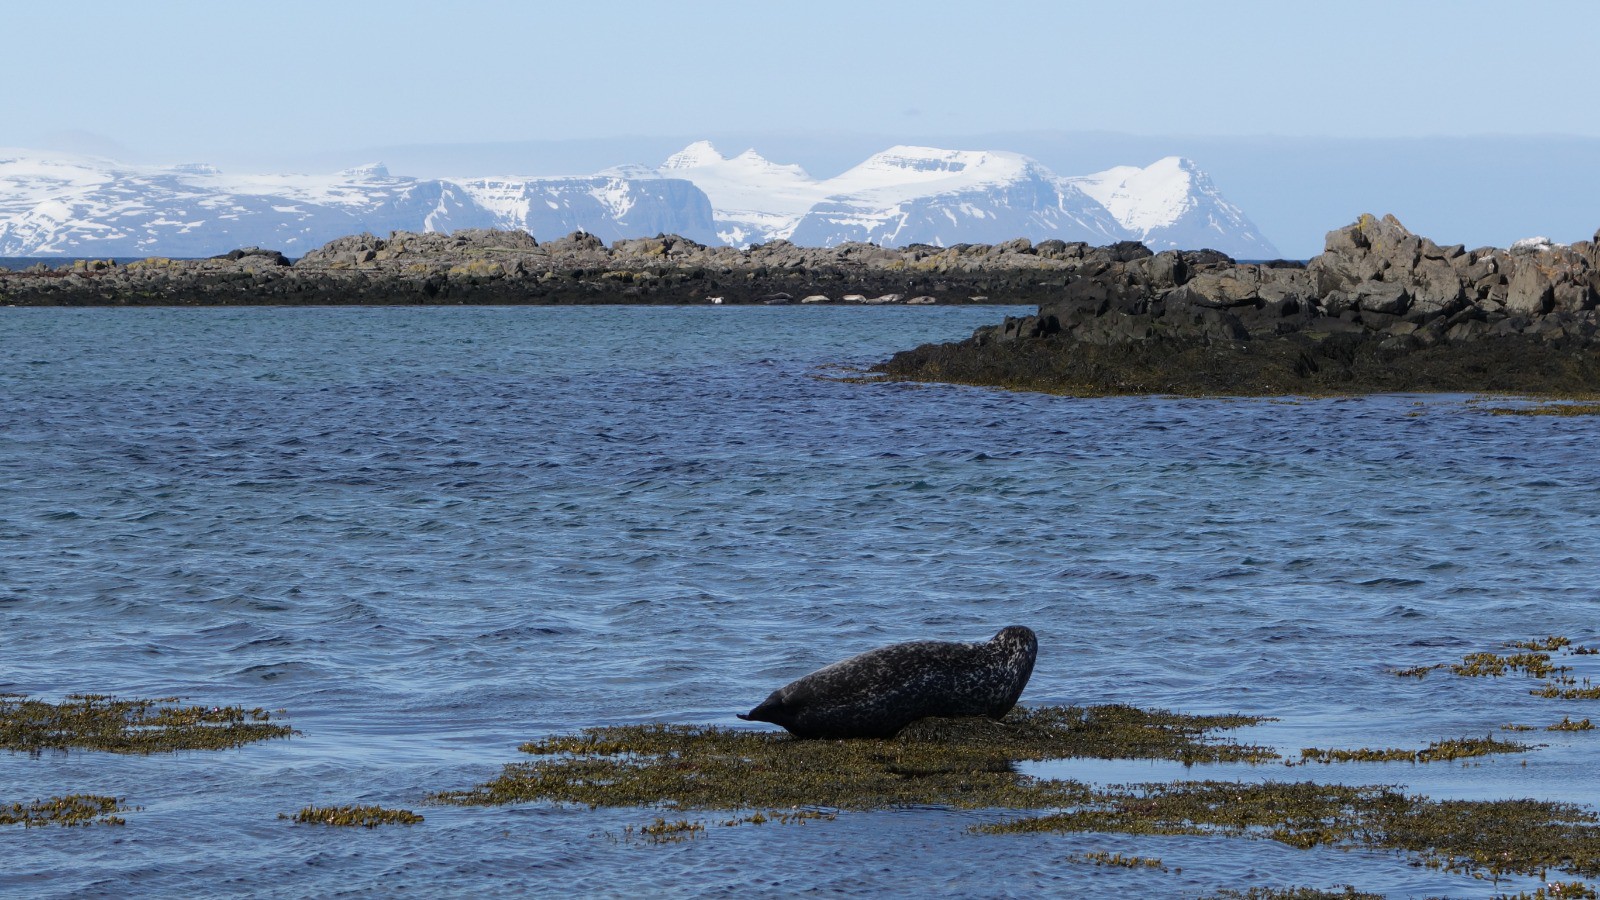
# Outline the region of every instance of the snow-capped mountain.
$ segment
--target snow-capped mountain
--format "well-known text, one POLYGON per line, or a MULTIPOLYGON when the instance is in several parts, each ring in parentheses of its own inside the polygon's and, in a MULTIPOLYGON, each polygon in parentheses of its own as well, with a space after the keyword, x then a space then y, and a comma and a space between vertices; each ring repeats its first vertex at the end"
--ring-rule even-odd
POLYGON ((1116 167, 1093 175, 1064 179, 1103 205, 1133 237, 1155 250, 1206 247, 1222 250, 1240 259, 1266 259, 1278 254, 1239 208, 1222 197, 1208 176, 1189 159, 1174 156, 1162 159, 1142 169, 1131 166, 1116 167))
POLYGON ((726 158, 708 142, 697 142, 655 167, 631 164, 580 177, 419 179, 391 174, 379 164, 326 175, 231 175, 201 164, 141 168, 99 159, 0 150, 0 256, 205 256, 252 244, 299 255, 338 236, 366 231, 448 231, 464 228, 520 228, 544 240, 582 229, 606 241, 672 232, 701 242, 746 246, 779 238, 812 247, 859 241, 890 245, 992 243, 1019 237, 1104 243, 1141 239, 1154 249, 1211 247, 1244 259, 1276 256, 1276 250, 1191 161, 1171 156, 1144 168, 1120 167, 1093 175, 1062 178, 1028 157, 1006 152, 895 146, 832 178, 817 179, 798 166, 773 163, 752 150, 726 158))
POLYGON ((610 175, 564 178, 427 180, 391 175, 381 164, 326 175, 225 175, 208 166, 130 167, 99 159, 46 157, 22 152, 0 152, 0 256, 67 255, 90 256, 203 256, 251 245, 280 249, 293 257, 342 235, 369 231, 382 234, 394 230, 447 231, 472 227, 522 228, 541 238, 554 238, 582 228, 607 241, 668 231, 706 242, 715 241, 711 206, 703 193, 685 180, 655 177, 632 179, 610 175))
POLYGON ((1018 237, 1040 240, 1050 238, 1104 244, 1123 239, 1123 229, 1104 207, 1033 160, 1017 154, 985 151, 950 151, 900 145, 875 155, 825 184, 828 195, 797 222, 788 238, 801 245, 830 245, 850 240, 895 245, 911 244, 995 243, 1018 237))
POLYGON ((819 182, 797 165, 780 165, 766 160, 752 149, 731 158, 724 158, 707 140, 693 144, 668 159, 654 174, 660 177, 685 179, 693 183, 708 196, 714 210, 718 237, 725 243, 740 246, 788 236, 797 222, 828 194, 819 182))
POLYGON ((1025 155, 994 151, 956 151, 906 145, 889 148, 835 178, 817 180, 798 167, 771 163, 752 150, 727 158, 703 140, 676 154, 657 169, 628 168, 635 177, 654 175, 690 180, 711 198, 719 239, 736 246, 783 238, 804 246, 829 246, 850 240, 893 245, 996 242, 1014 238, 1079 240, 1099 244, 1130 239, 1143 240, 1154 249, 1211 247, 1241 258, 1271 258, 1277 251, 1237 207, 1226 201, 1191 160, 1168 156, 1146 168, 1123 167, 1088 176, 1062 178, 1025 155))

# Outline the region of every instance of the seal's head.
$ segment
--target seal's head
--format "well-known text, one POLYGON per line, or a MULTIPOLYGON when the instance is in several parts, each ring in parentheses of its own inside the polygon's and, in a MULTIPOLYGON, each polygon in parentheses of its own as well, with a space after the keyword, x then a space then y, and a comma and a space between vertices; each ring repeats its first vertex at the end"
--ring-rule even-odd
POLYGON ((1037 637, 1031 629, 1024 626, 1009 626, 999 631, 988 643, 987 648, 992 653, 1003 675, 998 681, 1001 691, 997 703, 989 709, 988 716, 997 720, 1003 717, 1016 703, 1030 678, 1037 654, 1037 637))
POLYGON ((1009 626, 999 631, 988 643, 1008 657, 1023 657, 1031 661, 1036 657, 1038 644, 1036 635, 1030 628, 1023 626, 1009 626))

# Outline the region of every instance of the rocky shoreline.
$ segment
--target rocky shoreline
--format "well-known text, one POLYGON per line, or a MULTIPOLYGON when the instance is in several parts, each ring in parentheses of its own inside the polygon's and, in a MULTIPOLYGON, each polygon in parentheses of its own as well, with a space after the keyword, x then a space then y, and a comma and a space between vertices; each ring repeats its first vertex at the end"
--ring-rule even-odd
POLYGON ((962 303, 1037 304, 1038 313, 980 329, 964 342, 924 346, 897 354, 877 368, 887 379, 956 382, 1075 394, 1261 395, 1425 391, 1600 395, 1600 238, 1567 246, 1528 240, 1508 249, 1443 246, 1410 232, 1392 217, 1366 217, 1328 234, 1325 252, 1307 262, 1241 263, 1212 250, 1154 252, 1134 241, 1105 246, 1021 239, 993 245, 803 248, 782 240, 746 249, 710 247, 673 235, 605 243, 582 232, 541 244, 525 232, 480 230, 341 237, 293 262, 277 251, 250 248, 203 260, 80 261, 70 266, 0 270, 0 306, 212 306, 245 305, 962 303))
POLYGON ((0 271, 0 305, 134 306, 243 305, 596 304, 951 303, 1035 304, 1050 301, 1094 251, 1087 245, 1019 240, 997 245, 913 246, 895 249, 853 242, 822 250, 776 241, 744 250, 707 246, 673 235, 616 241, 610 246, 583 232, 540 244, 523 231, 464 230, 449 234, 394 232, 386 239, 364 234, 337 239, 293 262, 279 252, 249 248, 202 260, 147 259, 119 265, 112 261, 83 261, 63 267, 32 266, 20 271, 0 271))
POLYGON ((1442 246, 1408 231, 1393 217, 1364 216, 1354 224, 1328 233, 1324 252, 1306 263, 1243 264, 1211 251, 1152 253, 1138 244, 1090 250, 1062 289, 1040 304, 1037 314, 985 327, 960 343, 924 346, 897 354, 877 369, 888 379, 967 383, 1072 394, 1272 395, 1383 392, 1511 392, 1553 395, 1600 394, 1600 239, 1563 246, 1539 240, 1521 242, 1509 249, 1442 246))

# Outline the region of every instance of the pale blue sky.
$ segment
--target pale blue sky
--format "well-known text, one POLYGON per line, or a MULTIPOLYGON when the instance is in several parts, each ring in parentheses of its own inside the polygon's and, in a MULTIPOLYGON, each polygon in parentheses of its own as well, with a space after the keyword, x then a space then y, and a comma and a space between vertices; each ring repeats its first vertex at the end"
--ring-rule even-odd
POLYGON ((1592 60, 1600 3, 1582 2, 1153 2, 1085 3, 861 2, 470 2, 78 2, 51 0, 3 6, 6 84, 0 146, 96 145, 153 162, 298 156, 410 143, 467 143, 763 131, 890 135, 901 131, 961 135, 1023 130, 1104 131, 1138 134, 1382 137, 1481 134, 1600 135, 1592 60))

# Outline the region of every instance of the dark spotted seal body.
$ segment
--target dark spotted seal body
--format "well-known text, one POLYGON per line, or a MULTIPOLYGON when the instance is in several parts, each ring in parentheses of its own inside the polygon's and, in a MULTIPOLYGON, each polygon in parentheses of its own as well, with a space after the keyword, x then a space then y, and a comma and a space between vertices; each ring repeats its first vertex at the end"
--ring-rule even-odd
POLYGON ((911 722, 928 717, 984 716, 999 720, 1014 706, 1031 675, 1037 652, 1037 639, 1031 628, 1010 625, 985 642, 963 643, 927 641, 909 642, 878 648, 817 670, 777 690, 742 719, 774 723, 803 738, 891 737, 911 722))

